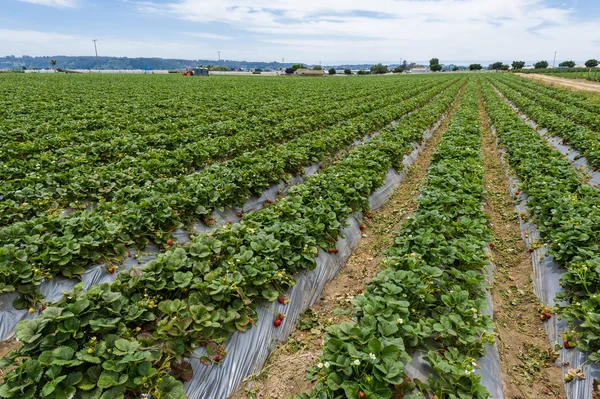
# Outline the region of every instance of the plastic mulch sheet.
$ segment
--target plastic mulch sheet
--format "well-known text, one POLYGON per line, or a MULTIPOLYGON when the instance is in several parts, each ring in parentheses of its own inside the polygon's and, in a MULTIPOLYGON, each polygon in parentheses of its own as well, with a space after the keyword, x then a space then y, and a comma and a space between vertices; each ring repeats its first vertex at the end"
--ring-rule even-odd
MULTIPOLYGON (((297 322, 301 314, 318 300, 325 285, 334 278, 345 264, 358 243, 362 235, 360 228, 361 214, 354 214, 348 220, 343 232, 344 236, 338 240, 336 246, 340 252, 332 255, 320 249, 315 270, 301 272, 296 278, 296 285, 287 291, 286 298, 291 299, 287 305, 277 303, 260 304, 256 307, 260 323, 245 333, 234 333, 226 344, 227 353, 221 365, 204 366, 196 359, 191 359, 194 375, 193 380, 185 384, 185 391, 189 398, 207 398, 224 399, 233 393, 246 377, 259 373, 271 351, 280 343, 286 341, 288 336, 295 330, 297 322), (287 315, 279 328, 275 328, 271 322, 279 312, 287 315)), ((368 198, 373 210, 386 203, 405 177, 409 167, 416 161, 418 155, 424 148, 424 143, 415 144, 412 152, 403 159, 404 168, 399 172, 393 169, 389 169, 384 185, 368 198)), ((482 381, 495 398, 503 398, 499 358, 497 348, 492 345, 480 362, 482 381)), ((405 368, 408 375, 426 380, 433 372, 426 361, 416 353, 412 362, 405 368)), ((424 136, 427 140, 441 123, 443 117, 431 131, 425 131, 424 136)), ((206 354, 205 348, 198 348, 193 355, 199 357, 206 354)), ((492 312, 491 299, 488 311, 492 312)))
MULTIPOLYGON (((316 268, 311 271, 305 270, 297 275, 295 284, 285 295, 291 301, 286 305, 276 303, 257 303, 258 325, 243 333, 233 333, 225 345, 227 353, 221 365, 204 366, 195 358, 189 359, 194 372, 192 381, 185 384, 186 393, 190 399, 200 398, 225 399, 249 376, 261 370, 269 354, 280 342, 284 342, 295 329, 300 315, 320 298, 324 286, 338 274, 356 247, 362 235, 360 228, 361 214, 354 214, 347 220, 347 225, 342 231, 343 235, 337 242, 338 254, 330 254, 320 249, 316 268), (275 329, 272 322, 279 311, 286 315, 280 327, 275 329)), ((242 208, 228 209, 212 213, 216 223, 211 227, 201 224, 193 226, 197 231, 205 231, 226 223, 240 221, 238 214, 242 209, 246 212, 261 209, 266 200, 275 200, 278 195, 283 194, 293 185, 298 184, 319 170, 319 163, 306 168, 304 175, 296 177, 287 183, 282 181, 266 190, 261 196, 249 199, 242 208)), ((376 209, 384 205, 406 176, 409 166, 415 162, 424 145, 415 143, 412 152, 403 159, 403 170, 389 169, 384 185, 369 197, 371 208, 376 209)), ((502 398, 502 385, 498 352, 495 345, 489 347, 485 357, 480 360, 482 381, 495 398, 502 398)), ((18 321, 36 316, 28 314, 27 310, 17 311, 11 305, 17 294, 0 295, 0 339, 4 340, 12 336, 14 328, 18 321)), ((70 290, 79 281, 60 277, 42 283, 40 290, 50 302, 58 300, 64 291, 70 290)), ((109 274, 104 270, 106 266, 98 264, 87 270, 81 277, 85 288, 98 283, 115 281, 116 275, 109 274)), ((127 257, 121 268, 143 267, 145 263, 155 258, 159 251, 157 246, 148 246, 138 259, 127 257)), ((407 374, 427 380, 427 376, 433 374, 428 364, 417 354, 407 369, 407 374)), ((179 228, 174 234, 179 243, 189 242, 189 232, 179 228)), ((432 129, 424 132, 424 138, 428 140, 443 121, 443 116, 432 129)), ((205 354, 205 348, 197 348, 193 355, 199 357, 205 354)), ((370 140, 373 136, 366 136, 353 144, 359 144, 370 140)), ((492 313, 491 300, 488 312, 492 313)), ((135 254, 135 250, 130 250, 131 254, 135 254)))
POLYGON ((565 156, 566 159, 572 164, 574 168, 588 176, 587 183, 593 186, 600 186, 600 171, 595 171, 588 163, 587 159, 580 154, 580 152, 562 142, 564 141, 559 137, 549 135, 547 128, 540 128, 538 124, 523 113, 509 100, 505 97, 495 88, 494 89, 503 99, 517 114, 527 124, 535 130, 555 149, 565 156))
MULTIPOLYGON (((549 307, 554 307, 556 294, 562 290, 559 279, 566 270, 554 262, 551 256, 546 255, 546 247, 536 248, 531 245, 541 238, 534 223, 519 219, 521 234, 528 248, 535 248, 531 254, 533 272, 532 276, 534 292, 543 304, 549 307)), ((593 381, 596 378, 600 379, 600 365, 593 363, 586 363, 582 368, 587 379, 583 380, 576 378, 571 382, 564 385, 568 399, 592 399, 593 381)), ((560 350, 556 365, 561 367, 565 375, 570 368, 576 369, 587 360, 587 355, 575 349, 570 350, 560 350)), ((544 326, 548 335, 550 346, 554 347, 557 343, 562 349, 564 341, 561 334, 568 329, 565 319, 559 320, 555 316, 544 322, 544 326)), ((518 196, 519 201, 515 206, 515 212, 529 214, 526 207, 527 195, 522 190, 518 196)), ((507 176, 510 183, 510 191, 513 196, 519 190, 519 180, 507 172, 507 176)), ((500 150, 504 164, 504 151, 500 150)), ((491 129, 496 133, 495 129, 491 129)))

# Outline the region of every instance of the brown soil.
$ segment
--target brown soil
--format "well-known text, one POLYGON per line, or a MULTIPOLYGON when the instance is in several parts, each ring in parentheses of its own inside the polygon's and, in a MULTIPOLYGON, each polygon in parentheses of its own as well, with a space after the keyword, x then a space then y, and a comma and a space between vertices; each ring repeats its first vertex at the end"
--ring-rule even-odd
POLYGON ((310 392, 313 384, 304 377, 307 369, 315 364, 316 359, 322 354, 323 336, 327 326, 347 321, 347 316, 333 313, 337 309, 351 310, 350 302, 353 297, 362 293, 367 285, 381 270, 380 263, 384 257, 383 251, 392 246, 395 232, 406 219, 417 207, 416 200, 422 184, 426 181, 426 172, 430 162, 430 158, 454 113, 459 102, 455 101, 447 117, 427 144, 424 150, 410 169, 408 175, 389 200, 383 207, 374 212, 371 219, 365 219, 363 237, 341 272, 324 288, 321 298, 302 316, 297 330, 293 332, 288 341, 275 349, 260 374, 249 378, 231 395, 229 399, 286 399, 303 392, 310 392))
POLYGON ((505 172, 505 168, 499 155, 495 137, 490 129, 480 94, 480 119, 483 132, 483 145, 485 172, 486 204, 486 212, 489 216, 494 240, 494 244, 491 257, 496 266, 492 291, 498 348, 500 356, 505 399, 565 398, 561 369, 554 364, 556 355, 552 349, 540 318, 540 303, 534 293, 531 278, 532 271, 531 258, 521 238, 517 214, 509 190, 509 182, 505 172))
POLYGON ((568 88, 574 90, 579 90, 596 92, 600 93, 600 83, 583 80, 563 78, 559 77, 539 74, 525 74, 517 73, 517 75, 521 77, 530 79, 554 86, 555 85, 568 88))
MULTIPOLYGON (((5 341, 1 342, 0 343, 0 358, 1 358, 8 354, 11 350, 16 349, 17 349, 22 345, 13 338, 5 341)), ((0 371, 0 383, 6 372, 7 371, 1 370, 0 371)))

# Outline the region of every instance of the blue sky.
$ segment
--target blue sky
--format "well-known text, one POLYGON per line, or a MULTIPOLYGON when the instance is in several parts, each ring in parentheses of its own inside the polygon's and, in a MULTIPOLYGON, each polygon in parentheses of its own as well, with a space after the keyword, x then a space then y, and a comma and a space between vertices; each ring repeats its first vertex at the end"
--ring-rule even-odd
POLYGON ((591 58, 600 58, 600 0, 379 0, 370 2, 362 0, 37 0, 4 0, 0 17, 0 55, 93 55, 93 39, 98 39, 99 55, 139 57, 143 56, 194 59, 215 59, 219 50, 223 59, 266 61, 280 60, 330 64, 352 62, 397 62, 401 59, 423 61, 435 56, 443 62, 460 62, 522 59, 527 61, 552 58, 554 51, 558 52, 557 60, 572 59, 579 62, 591 58))

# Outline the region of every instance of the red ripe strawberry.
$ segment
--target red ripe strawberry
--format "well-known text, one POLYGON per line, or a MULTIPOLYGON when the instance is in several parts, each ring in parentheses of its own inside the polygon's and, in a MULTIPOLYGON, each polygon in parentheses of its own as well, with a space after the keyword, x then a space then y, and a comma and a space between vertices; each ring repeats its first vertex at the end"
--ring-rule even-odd
POLYGON ((495 244, 494 243, 491 243, 489 244, 490 248, 493 248, 491 249, 495 248, 495 244))
POLYGON ((545 318, 543 314, 540 314, 540 319, 541 321, 545 321, 545 318))
POLYGON ((282 321, 279 319, 275 319, 273 323, 275 327, 279 327, 281 325, 282 321))
POLYGON ((279 313, 277 319, 283 321, 285 317, 282 313, 279 313))
POLYGON ((359 391, 358 392, 358 397, 362 399, 365 398, 366 398, 366 394, 361 390, 359 391))
POLYGON ((333 253, 335 250, 336 249, 330 248, 329 251, 329 253, 333 253))
POLYGON ((283 304, 285 303, 285 299, 284 296, 279 296, 277 299, 279 303, 283 304))
POLYGON ((547 312, 544 314, 544 316, 546 319, 550 319, 551 318, 551 314, 547 312))
POLYGON ((336 253, 339 253, 339 251, 340 250, 336 249, 335 248, 334 253, 338 254, 336 253))
POLYGON ((364 230, 365 228, 365 226, 361 224, 360 227, 359 225, 360 230, 364 230))
POLYGON ((173 240, 172 239, 168 239, 167 242, 168 245, 173 245, 173 240))
POLYGON ((220 356, 217 357, 213 360, 217 363, 221 362, 222 361, 222 357, 220 356))
POLYGON ((520 191, 516 191, 515 194, 518 195, 520 194, 520 191))
POLYGON ((566 349, 570 349, 571 347, 568 341, 564 341, 563 346, 566 349))

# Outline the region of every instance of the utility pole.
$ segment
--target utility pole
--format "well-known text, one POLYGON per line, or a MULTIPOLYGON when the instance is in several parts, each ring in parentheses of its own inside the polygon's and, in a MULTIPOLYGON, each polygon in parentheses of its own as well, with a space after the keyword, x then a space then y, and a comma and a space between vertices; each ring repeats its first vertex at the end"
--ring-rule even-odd
POLYGON ((557 52, 555 50, 554 57, 554 58, 552 66, 554 69, 555 65, 556 57, 557 52))
POLYGON ((94 43, 96 58, 96 64, 98 65, 96 65, 99 72, 99 63, 98 59, 97 44, 96 46, 97 39, 94 39, 92 40, 94 43))
POLYGON ((221 51, 217 51, 218 53, 218 62, 220 65, 220 57, 221 51))

